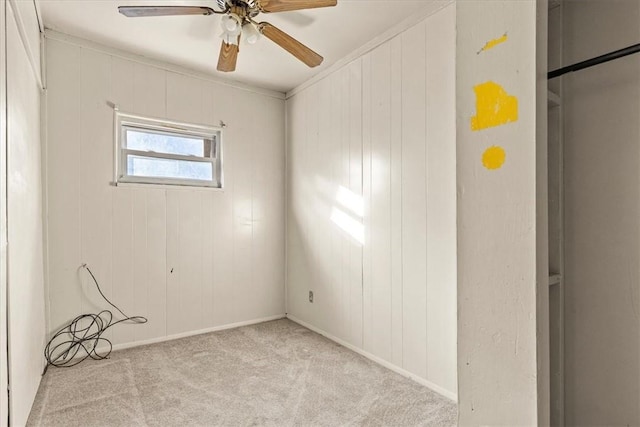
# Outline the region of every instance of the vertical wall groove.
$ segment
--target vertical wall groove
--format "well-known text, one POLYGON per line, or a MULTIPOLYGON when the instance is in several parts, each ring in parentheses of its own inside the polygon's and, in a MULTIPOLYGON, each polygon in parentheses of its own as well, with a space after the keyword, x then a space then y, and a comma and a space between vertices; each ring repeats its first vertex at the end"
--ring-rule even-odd
MULTIPOLYGON (((424 182, 426 214, 424 218, 425 222, 424 226, 427 233, 427 240, 431 239, 429 225, 429 208, 431 204, 429 202, 429 176, 430 164, 429 147, 425 146, 425 171, 424 182)), ((427 29, 425 32, 425 60, 424 79, 427 84, 425 84, 425 98, 428 102, 430 96, 429 89, 429 69, 430 65, 429 50, 429 33, 427 29)), ((425 372, 427 377, 430 377, 429 362, 429 328, 430 324, 429 319, 430 311, 427 304, 425 315, 425 329, 426 333, 425 342, 425 372)), ((429 259, 429 245, 427 244, 425 251, 425 264, 427 272, 427 283, 429 279, 428 274, 430 264, 429 259)), ((429 109, 425 107, 425 129, 429 130, 429 109)), ((430 297, 427 284, 425 283, 425 297, 428 302, 430 297)))

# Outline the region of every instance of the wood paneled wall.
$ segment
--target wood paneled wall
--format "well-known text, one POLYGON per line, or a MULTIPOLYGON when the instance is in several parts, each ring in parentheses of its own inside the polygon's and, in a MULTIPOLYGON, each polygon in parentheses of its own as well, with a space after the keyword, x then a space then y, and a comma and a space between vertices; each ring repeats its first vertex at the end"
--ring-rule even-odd
POLYGON ((71 43, 47 39, 46 166, 48 237, 49 330, 53 331, 81 313, 96 313, 106 306, 97 293, 89 276, 78 267, 84 262, 90 266, 106 295, 128 315, 145 315, 150 321, 144 325, 121 325, 110 330, 107 337, 119 344, 149 340, 284 314, 284 100, 178 73, 71 43), (116 104, 121 111, 200 124, 219 125, 222 120, 226 125, 223 136, 225 191, 144 186, 112 186, 114 161, 113 110, 109 103, 116 104))
POLYGON ((455 6, 449 6, 318 82, 298 92, 287 101, 287 145, 288 185, 287 310, 289 315, 421 379, 427 384, 451 397, 456 396, 456 259, 455 68, 455 6), (352 236, 331 219, 337 211, 351 219, 344 226, 356 236, 352 236), (341 201, 345 190, 355 204, 364 205, 364 216, 341 201), (358 241, 357 232, 364 226, 364 244, 358 241), (308 291, 314 291, 314 303, 308 301, 308 291))
POLYGON ((0 168, 6 174, 0 179, 6 179, 6 197, 0 203, 6 214, 7 224, 7 268, 0 267, 1 274, 7 274, 7 289, 1 301, 6 304, 8 322, 0 334, 8 338, 8 345, 0 351, 8 351, 8 385, 10 389, 8 414, 2 407, 0 425, 4 425, 9 414, 11 427, 25 425, 40 382, 44 361, 42 353, 45 342, 45 280, 43 270, 43 234, 40 113, 41 99, 40 74, 34 59, 40 57, 39 31, 35 8, 33 2, 9 2, 1 4, 6 13, 6 25, 0 25, 0 31, 4 33, 2 38, 6 43, 6 63, 2 61, 2 67, 6 66, 6 111, 6 116, 0 118, 6 125, 6 168, 0 168))

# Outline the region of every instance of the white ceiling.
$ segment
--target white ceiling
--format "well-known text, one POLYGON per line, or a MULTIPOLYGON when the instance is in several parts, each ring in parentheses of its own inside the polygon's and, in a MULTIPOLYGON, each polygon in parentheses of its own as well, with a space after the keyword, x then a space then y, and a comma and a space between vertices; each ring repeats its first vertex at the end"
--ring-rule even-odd
POLYGON ((236 72, 220 73, 215 70, 221 42, 219 15, 128 18, 117 13, 117 5, 198 5, 216 7, 213 0, 40 0, 43 19, 46 28, 178 65, 209 74, 264 88, 285 92, 294 88, 413 14, 421 13, 441 2, 430 0, 338 0, 337 7, 259 15, 257 21, 267 21, 287 32, 326 58, 321 66, 311 69, 264 37, 255 45, 242 44, 236 72))

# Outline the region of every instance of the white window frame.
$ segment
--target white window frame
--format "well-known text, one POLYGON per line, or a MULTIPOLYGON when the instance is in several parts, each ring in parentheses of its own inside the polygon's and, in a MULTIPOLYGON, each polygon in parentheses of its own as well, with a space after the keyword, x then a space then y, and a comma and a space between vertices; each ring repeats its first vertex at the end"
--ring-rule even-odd
POLYGON ((199 125, 148 117, 122 112, 115 108, 115 149, 114 180, 115 184, 124 183, 197 187, 206 187, 223 190, 223 129, 218 127, 199 125), (126 134, 127 129, 134 129, 156 133, 187 137, 193 137, 211 140, 212 146, 212 157, 193 156, 133 150, 127 147, 126 134), (208 181, 176 178, 145 177, 128 175, 127 160, 127 155, 139 155, 143 157, 173 160, 182 160, 208 163, 212 164, 212 180, 208 181))

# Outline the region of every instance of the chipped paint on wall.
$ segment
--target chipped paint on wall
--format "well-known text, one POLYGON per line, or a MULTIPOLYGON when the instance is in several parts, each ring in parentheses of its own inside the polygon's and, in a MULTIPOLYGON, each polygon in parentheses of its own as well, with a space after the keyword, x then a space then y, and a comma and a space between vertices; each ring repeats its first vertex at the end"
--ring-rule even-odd
POLYGON ((506 159, 506 154, 505 150, 501 147, 497 146, 492 146, 485 151, 482 157, 482 162, 485 168, 492 170, 500 169, 503 165, 506 159))
POLYGON ((487 51, 501 44, 506 42, 508 39, 508 35, 506 32, 504 35, 498 38, 488 41, 485 45, 478 53, 479 54, 483 52, 487 51))
POLYGON ((491 81, 474 86, 476 98, 476 116, 472 117, 471 122, 471 130, 477 131, 518 121, 518 101, 517 97, 509 95, 500 85, 491 81))

